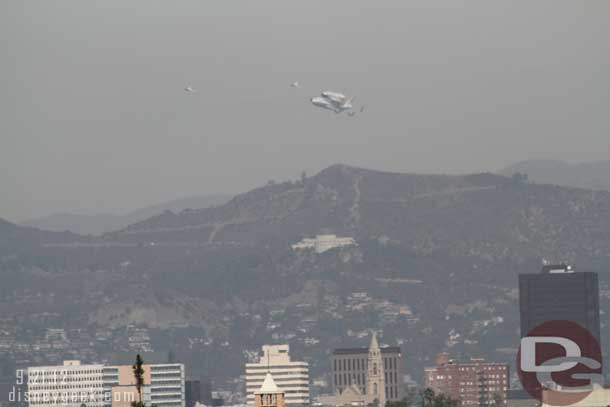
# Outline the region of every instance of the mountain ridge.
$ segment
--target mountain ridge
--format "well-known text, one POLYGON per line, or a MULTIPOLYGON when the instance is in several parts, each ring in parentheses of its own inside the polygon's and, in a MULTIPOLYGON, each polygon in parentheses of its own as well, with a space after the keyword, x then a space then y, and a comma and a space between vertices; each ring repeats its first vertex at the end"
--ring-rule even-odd
POLYGON ((589 162, 571 163, 559 160, 526 160, 511 165, 499 171, 500 174, 510 176, 516 173, 524 173, 528 175, 530 181, 537 183, 549 184, 598 190, 606 190, 610 191, 610 160, 589 162))
MULTIPOLYGON (((386 234, 392 239, 410 242, 412 246, 422 248, 428 243, 406 230, 420 230, 429 239, 433 237, 447 249, 466 226, 472 229, 470 235, 460 237, 480 246, 485 241, 492 246, 497 245, 493 239, 510 239, 532 255, 561 257, 560 249, 554 246, 554 240, 544 234, 544 230, 553 227, 570 218, 577 226, 587 210, 608 212, 604 205, 610 200, 609 196, 582 189, 548 185, 528 184, 523 180, 490 173, 459 175, 432 175, 404 174, 363 169, 339 164, 331 166, 304 180, 290 181, 263 186, 236 196, 226 204, 213 208, 161 214, 129 226, 123 230, 104 235, 104 239, 138 243, 172 241, 187 241, 199 243, 220 243, 233 241, 244 244, 294 241, 328 230, 360 237, 367 237, 386 234), (548 208, 541 213, 526 201, 530 196, 544 203, 548 208), (452 230, 452 236, 444 237, 436 231, 452 230), (394 225, 386 219, 389 215, 396 219, 394 225), (444 222, 438 222, 438 217, 445 217, 444 222), (409 214, 420 213, 416 218, 409 214)), ((602 216, 601 222, 578 228, 582 234, 605 234, 600 228, 608 223, 608 216, 602 216)), ((565 244, 563 256, 570 257, 574 244, 565 244)), ((462 243, 458 239, 451 250, 457 250, 462 243)), ((603 250, 594 244, 595 250, 603 250)))
POLYGON ((222 194, 210 194, 206 195, 200 195, 182 198, 134 210, 122 215, 110 214, 89 214, 57 213, 42 217, 36 218, 18 223, 21 225, 34 227, 40 229, 52 231, 68 231, 79 234, 88 235, 97 235, 121 229, 131 224, 163 212, 169 210, 169 211, 178 212, 188 208, 202 208, 217 205, 224 203, 230 199, 230 195, 222 194))

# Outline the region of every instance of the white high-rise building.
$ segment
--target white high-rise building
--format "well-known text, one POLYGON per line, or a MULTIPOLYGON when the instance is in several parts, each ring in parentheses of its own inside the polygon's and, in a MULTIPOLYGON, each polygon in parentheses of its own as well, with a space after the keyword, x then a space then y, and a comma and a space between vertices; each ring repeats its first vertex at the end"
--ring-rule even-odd
MULTIPOLYGON (((185 369, 183 364, 172 363, 170 364, 143 364, 143 371, 144 385, 142 389, 142 400, 145 404, 160 407, 185 407, 185 369)), ((106 400, 111 400, 105 407, 131 407, 131 401, 136 400, 137 394, 135 390, 132 366, 128 365, 105 366, 103 370, 104 376, 104 388, 107 394, 106 400)))
POLYGON ((53 406, 72 407, 80 407, 83 403, 88 407, 103 407, 104 403, 103 380, 102 376, 103 364, 83 365, 77 360, 63 361, 63 365, 55 366, 49 366, 31 367, 27 369, 29 407, 49 407, 53 406))
MULTIPOLYGON (((29 407, 81 407, 82 403, 89 407, 130 407, 133 401, 138 401, 138 397, 132 365, 109 366, 100 364, 90 365, 81 365, 80 360, 64 361, 63 365, 34 367, 28 368, 28 385, 29 407)), ((144 364, 142 395, 142 401, 148 405, 152 404, 158 407, 185 407, 185 369, 183 364, 173 363, 169 364, 144 364)))
POLYGON ((151 380, 150 384, 151 404, 160 407, 185 407, 185 368, 183 364, 174 363, 170 364, 157 364, 151 365, 151 380))
POLYGON ((267 373, 271 373, 276 384, 285 394, 285 402, 287 406, 304 405, 310 405, 309 384, 309 368, 307 362, 297 361, 291 361, 289 354, 289 345, 286 344, 282 345, 265 345, 262 347, 263 353, 258 363, 246 363, 246 380, 247 404, 253 407, 255 392, 260 389, 266 377, 267 373))

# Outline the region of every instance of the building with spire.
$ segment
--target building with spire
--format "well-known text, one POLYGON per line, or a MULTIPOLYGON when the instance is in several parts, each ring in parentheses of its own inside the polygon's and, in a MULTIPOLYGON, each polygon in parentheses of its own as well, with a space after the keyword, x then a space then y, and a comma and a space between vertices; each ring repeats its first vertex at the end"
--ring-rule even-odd
POLYGON ((368 351, 367 387, 367 394, 369 399, 373 401, 378 400, 377 406, 385 406, 386 400, 386 392, 385 377, 382 359, 375 332, 373 332, 370 345, 368 351))
POLYGON ((259 391, 267 378, 268 374, 273 375, 273 380, 277 387, 284 392, 284 401, 287 406, 301 406, 310 404, 309 383, 309 367, 307 362, 291 360, 289 353, 289 345, 285 344, 281 345, 264 345, 262 348, 262 355, 257 363, 246 363, 246 393, 247 403, 250 407, 255 405, 256 392, 259 391))
POLYGON ((332 380, 335 400, 332 404, 340 406, 347 405, 372 405, 384 406, 387 401, 400 401, 403 396, 403 375, 404 369, 401 350, 399 347, 379 347, 376 334, 372 333, 369 348, 350 348, 334 349, 331 360, 332 380))
POLYGON ((285 407, 285 393, 276 385, 271 373, 267 373, 260 389, 254 392, 254 407, 285 407))

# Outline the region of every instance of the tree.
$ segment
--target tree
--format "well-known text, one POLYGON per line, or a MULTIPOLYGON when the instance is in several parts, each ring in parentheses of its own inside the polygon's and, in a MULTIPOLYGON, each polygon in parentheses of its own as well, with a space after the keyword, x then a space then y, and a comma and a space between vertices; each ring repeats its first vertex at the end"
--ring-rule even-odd
POLYGON ((428 388, 427 388, 422 392, 421 397, 421 406, 424 407, 434 407, 435 393, 432 389, 428 388))
POLYGON ((460 403, 459 404, 459 400, 451 398, 452 397, 442 394, 439 395, 435 397, 434 407, 458 407, 460 403))
POLYGON ((496 407, 500 407, 504 404, 502 396, 498 393, 494 393, 493 398, 493 405, 496 407))
POLYGON ((405 389, 405 396, 401 400, 395 401, 387 401, 385 407, 415 407, 419 401, 417 400, 418 394, 416 387, 409 387, 405 389))
POLYGON ((421 395, 421 407, 458 407, 460 403, 459 400, 451 398, 451 397, 444 394, 436 394, 431 388, 426 388, 421 395))
POLYGON ((145 407, 142 401, 142 388, 144 384, 144 371, 143 366, 144 362, 140 354, 137 354, 135 363, 132 367, 134 375, 136 389, 138 393, 138 402, 133 402, 132 405, 134 407, 145 407))

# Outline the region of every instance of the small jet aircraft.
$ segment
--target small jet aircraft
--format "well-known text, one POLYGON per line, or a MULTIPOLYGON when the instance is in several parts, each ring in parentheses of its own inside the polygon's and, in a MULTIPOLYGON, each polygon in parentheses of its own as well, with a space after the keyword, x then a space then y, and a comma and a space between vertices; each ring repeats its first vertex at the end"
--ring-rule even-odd
POLYGON ((194 93, 196 92, 195 89, 190 86, 188 86, 184 88, 184 91, 190 93, 194 93))
POLYGON ((344 94, 336 92, 330 91, 323 91, 320 96, 315 97, 311 99, 311 102, 314 106, 333 111, 333 112, 337 113, 341 113, 345 111, 350 111, 353 107, 352 103, 355 99, 355 97, 348 99, 344 94))
POLYGON ((291 85, 291 87, 296 88, 300 88, 302 87, 300 83, 297 81, 293 82, 291 85))

